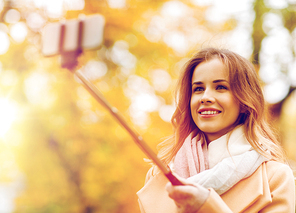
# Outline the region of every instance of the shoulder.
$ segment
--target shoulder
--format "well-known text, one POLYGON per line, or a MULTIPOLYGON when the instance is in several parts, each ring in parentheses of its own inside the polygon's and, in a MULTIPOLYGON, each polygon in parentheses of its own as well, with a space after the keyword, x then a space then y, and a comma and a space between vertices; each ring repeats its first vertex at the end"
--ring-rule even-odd
POLYGON ((289 165, 279 162, 275 161, 269 161, 265 163, 266 167, 266 172, 267 170, 268 177, 272 178, 275 174, 275 176, 281 175, 279 176, 286 175, 294 178, 292 169, 289 166, 289 165))
POLYGON ((295 177, 294 177, 292 169, 286 164, 274 161, 269 161, 265 163, 266 167, 266 172, 268 180, 272 188, 273 186, 276 187, 277 187, 281 185, 287 185, 294 186, 295 184, 295 177))

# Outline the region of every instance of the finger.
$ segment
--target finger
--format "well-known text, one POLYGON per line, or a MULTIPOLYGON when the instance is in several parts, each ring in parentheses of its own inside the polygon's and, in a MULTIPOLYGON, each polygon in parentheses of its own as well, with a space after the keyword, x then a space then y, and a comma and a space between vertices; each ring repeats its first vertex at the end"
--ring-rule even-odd
POLYGON ((167 184, 166 188, 168 193, 169 197, 179 202, 181 202, 183 200, 189 199, 195 196, 197 196, 197 188, 194 186, 188 185, 178 186, 174 186, 170 184, 167 184))
POLYGON ((165 187, 166 190, 169 194, 172 193, 173 189, 173 184, 172 186, 171 182, 168 182, 165 187))
POLYGON ((174 174, 174 175, 179 181, 185 185, 195 185, 195 183, 194 182, 189 180, 182 177, 181 177, 175 173, 174 174))

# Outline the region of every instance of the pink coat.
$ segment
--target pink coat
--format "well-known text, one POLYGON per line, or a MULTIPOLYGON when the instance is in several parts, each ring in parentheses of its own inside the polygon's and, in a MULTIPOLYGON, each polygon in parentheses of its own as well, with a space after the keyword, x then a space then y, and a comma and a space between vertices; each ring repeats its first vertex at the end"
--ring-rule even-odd
MULTIPOLYGON (((290 167, 285 164, 273 161, 264 162, 250 177, 242 180, 225 193, 220 196, 212 189, 210 189, 210 195, 198 212, 199 213, 244 212, 249 212, 251 213, 258 212, 295 213, 295 186, 294 177, 290 167)), ((174 201, 168 197, 165 187, 166 183, 168 182, 165 176, 161 173, 154 175, 150 171, 147 175, 147 181, 145 185, 137 194, 139 198, 139 202, 142 213, 177 213, 174 201)))

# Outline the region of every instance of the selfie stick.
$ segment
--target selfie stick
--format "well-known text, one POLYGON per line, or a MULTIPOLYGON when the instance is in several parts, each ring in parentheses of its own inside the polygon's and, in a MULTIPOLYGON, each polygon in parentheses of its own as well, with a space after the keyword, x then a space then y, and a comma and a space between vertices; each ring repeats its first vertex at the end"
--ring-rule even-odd
POLYGON ((154 162, 164 174, 170 181, 173 185, 182 185, 180 181, 173 175, 169 167, 164 165, 157 156, 144 141, 143 138, 132 129, 130 127, 122 116, 118 111, 117 108, 111 106, 107 101, 99 90, 85 77, 81 71, 76 71, 75 74, 83 83, 85 87, 89 92, 101 105, 107 109, 110 113, 127 131, 132 137, 136 143, 146 155, 148 157, 154 161, 154 162))
POLYGON ((110 113, 127 131, 132 137, 136 143, 146 155, 148 157, 155 163, 168 179, 173 185, 183 185, 172 173, 169 167, 164 165, 157 156, 144 141, 142 137, 131 128, 120 113, 118 112, 117 108, 111 106, 100 91, 94 86, 80 70, 74 72, 74 69, 77 64, 77 58, 82 52, 81 41, 82 43, 83 22, 81 19, 79 22, 78 46, 77 50, 69 52, 64 52, 63 49, 65 29, 65 25, 61 25, 60 42, 60 47, 62 67, 68 69, 76 75, 82 82, 85 87, 88 91, 101 105, 107 109, 110 113))

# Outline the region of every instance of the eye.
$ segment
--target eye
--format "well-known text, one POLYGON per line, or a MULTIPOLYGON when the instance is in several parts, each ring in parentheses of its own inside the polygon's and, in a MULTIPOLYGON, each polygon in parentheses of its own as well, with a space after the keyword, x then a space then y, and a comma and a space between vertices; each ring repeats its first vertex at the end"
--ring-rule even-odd
POLYGON ((216 89, 219 90, 227 90, 228 88, 226 86, 222 85, 218 85, 216 89))
POLYGON ((200 92, 204 91, 204 88, 202 87, 195 87, 194 89, 193 87, 193 92, 200 92))

